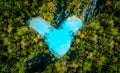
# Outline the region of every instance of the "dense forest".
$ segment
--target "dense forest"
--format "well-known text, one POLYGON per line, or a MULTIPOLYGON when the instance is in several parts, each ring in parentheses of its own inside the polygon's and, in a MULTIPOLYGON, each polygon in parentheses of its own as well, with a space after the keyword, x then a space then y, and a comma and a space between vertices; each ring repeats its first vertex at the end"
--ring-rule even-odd
POLYGON ((120 0, 102 0, 105 2, 101 5, 97 3, 95 8, 93 7, 94 8, 88 7, 91 5, 89 1, 98 1, 96 0, 0 0, 0 73, 36 73, 42 73, 40 72, 47 73, 84 73, 88 72, 95 73, 120 73, 120 0), (57 28, 58 26, 62 21, 64 19, 73 15, 74 15, 79 18, 82 19, 84 23, 82 28, 78 31, 78 33, 74 39, 73 43, 72 43, 70 51, 63 57, 59 59, 54 58, 54 56, 49 51, 47 46, 45 42, 42 40, 40 35, 31 28, 27 26, 29 25, 28 20, 32 18, 33 17, 40 16, 44 18, 47 21, 51 23, 51 25, 57 28), (34 65, 30 65, 30 67, 25 66, 25 62, 35 57, 39 59, 36 60, 39 61, 43 62, 39 65, 38 66, 36 61, 34 65), (93 11, 93 15, 91 12, 85 18, 83 14, 87 14, 86 13, 85 11, 90 11, 92 10, 93 11), (44 59, 43 56, 47 56, 44 59), (100 10, 101 6, 103 8, 100 10))

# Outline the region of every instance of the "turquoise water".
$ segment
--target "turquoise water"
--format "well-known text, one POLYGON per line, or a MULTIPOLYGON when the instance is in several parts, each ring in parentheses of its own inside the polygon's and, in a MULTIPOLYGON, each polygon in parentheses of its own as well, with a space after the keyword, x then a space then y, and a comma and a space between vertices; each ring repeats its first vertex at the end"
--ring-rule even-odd
POLYGON ((59 58, 64 56, 69 50, 73 39, 75 35, 76 35, 78 30, 82 27, 82 23, 80 19, 74 16, 70 17, 64 20, 63 21, 59 27, 58 29, 57 27, 57 29, 50 25, 51 24, 40 17, 33 18, 30 20, 30 24, 29 26, 33 28, 33 29, 37 31, 44 40, 48 46, 50 51, 51 51, 51 53, 55 55, 55 57, 59 58))

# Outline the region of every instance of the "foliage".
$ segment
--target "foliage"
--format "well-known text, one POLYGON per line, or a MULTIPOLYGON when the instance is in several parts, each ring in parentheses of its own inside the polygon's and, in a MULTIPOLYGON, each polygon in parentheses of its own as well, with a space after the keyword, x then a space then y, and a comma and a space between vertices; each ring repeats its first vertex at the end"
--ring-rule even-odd
MULTIPOLYGON (((120 13, 120 1, 116 0, 106 0, 106 2, 103 8, 103 12, 102 13, 97 15, 93 21, 93 22, 85 24, 84 25, 81 30, 79 30, 77 35, 74 39, 71 49, 67 54, 67 55, 62 58, 58 60, 54 59, 56 58, 51 58, 52 62, 46 66, 46 68, 41 72, 46 73, 84 73, 88 72, 103 73, 114 73, 112 72, 120 73, 120 13)), ((13 0, 8 0, 10 1, 5 0, 1 0, 0 3, 0 55, 0 72, 3 73, 24 73, 26 70, 24 63, 28 60, 37 55, 40 53, 50 55, 48 56, 52 57, 52 54, 47 50, 47 46, 46 45, 39 35, 33 30, 27 26, 27 22, 29 18, 37 16, 41 16, 47 20, 52 23, 54 19, 58 21, 59 22, 56 17, 63 17, 62 19, 67 17, 67 14, 65 14, 64 18, 61 14, 60 16, 62 10, 58 11, 57 10, 56 6, 57 4, 60 0, 18 0, 19 1, 13 0)), ((76 0, 61 0, 62 1, 60 5, 63 10, 63 12, 66 11, 68 12, 68 16, 73 14, 80 18, 82 18, 83 11, 87 6, 89 0, 80 0, 82 1, 76 0)), ((40 68, 42 67, 37 67, 40 68)))

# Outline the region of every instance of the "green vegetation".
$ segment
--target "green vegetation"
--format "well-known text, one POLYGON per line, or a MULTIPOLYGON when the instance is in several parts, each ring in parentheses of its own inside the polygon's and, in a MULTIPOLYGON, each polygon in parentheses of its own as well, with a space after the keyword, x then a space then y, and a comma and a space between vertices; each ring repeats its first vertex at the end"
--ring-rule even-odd
MULTIPOLYGON (((84 73, 88 72, 103 73, 120 73, 120 1, 116 0, 107 0, 106 2, 102 13, 97 15, 94 19, 93 22, 84 24, 82 28, 78 33, 73 42, 71 50, 67 53, 67 55, 57 61, 55 58, 51 58, 54 63, 51 63, 47 66, 43 72, 44 73, 84 73)), ((26 68, 24 66, 24 62, 31 58, 39 53, 48 54, 52 57, 52 54, 47 50, 47 46, 46 45, 38 34, 32 29, 27 26, 27 22, 29 18, 37 16, 41 16, 45 19, 51 23, 54 18, 54 14, 56 11, 56 5, 58 0, 8 0, 10 1, 4 0, 0 0, 0 73, 24 73, 26 68)), ((84 11, 87 6, 87 4, 89 0, 81 0, 83 4, 82 6, 79 5, 81 1, 77 0, 66 0, 67 7, 65 8, 70 14, 71 15, 75 15, 80 18, 82 17, 83 9, 84 11)), ((61 3, 61 6, 65 7, 63 3, 61 3)), ((56 13, 57 16, 61 16, 58 14, 56 13)))

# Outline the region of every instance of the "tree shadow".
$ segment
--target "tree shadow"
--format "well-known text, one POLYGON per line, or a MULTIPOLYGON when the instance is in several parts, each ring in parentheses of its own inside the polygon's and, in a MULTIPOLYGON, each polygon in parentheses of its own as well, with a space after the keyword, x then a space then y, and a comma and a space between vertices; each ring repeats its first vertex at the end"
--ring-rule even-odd
POLYGON ((45 53, 43 54, 44 53, 39 53, 39 54, 28 60, 24 63, 24 64, 26 68, 26 73, 30 73, 39 72, 43 72, 47 66, 51 63, 52 63, 51 59, 53 58, 48 54, 50 53, 46 54, 45 53))

